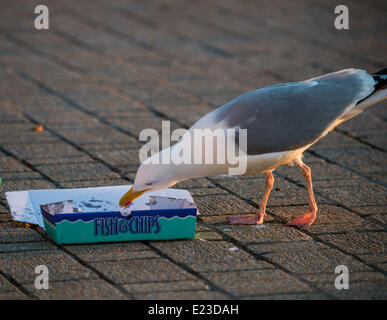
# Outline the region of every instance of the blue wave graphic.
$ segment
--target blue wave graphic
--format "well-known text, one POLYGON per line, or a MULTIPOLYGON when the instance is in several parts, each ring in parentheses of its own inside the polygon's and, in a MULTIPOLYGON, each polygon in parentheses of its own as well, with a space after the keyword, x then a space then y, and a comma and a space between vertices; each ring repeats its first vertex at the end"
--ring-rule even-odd
POLYGON ((169 219, 176 217, 184 218, 188 216, 193 216, 194 218, 197 214, 197 208, 187 208, 185 209, 174 209, 152 210, 144 210, 134 211, 128 216, 122 216, 120 212, 91 212, 62 214, 58 214, 54 215, 55 223, 58 223, 64 220, 72 222, 79 220, 86 222, 92 221, 93 219, 97 218, 120 217, 118 218, 130 219, 137 216, 156 216, 163 217, 169 219))

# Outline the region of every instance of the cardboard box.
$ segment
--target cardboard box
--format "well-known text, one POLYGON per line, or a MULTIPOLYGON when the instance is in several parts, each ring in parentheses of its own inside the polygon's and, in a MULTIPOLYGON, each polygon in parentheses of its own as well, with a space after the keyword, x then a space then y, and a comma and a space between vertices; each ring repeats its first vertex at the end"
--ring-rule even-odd
POLYGON ((147 240, 176 239, 194 238, 195 233, 197 209, 191 196, 187 190, 169 189, 147 193, 134 201, 128 209, 121 213, 118 202, 121 197, 131 186, 116 186, 109 187, 74 189, 38 190, 7 192, 6 196, 14 220, 38 224, 43 227, 56 243, 61 244, 147 240), (73 207, 77 208, 76 212, 53 213, 51 209, 56 206, 47 206, 55 202, 67 203, 60 208, 65 211, 73 207))

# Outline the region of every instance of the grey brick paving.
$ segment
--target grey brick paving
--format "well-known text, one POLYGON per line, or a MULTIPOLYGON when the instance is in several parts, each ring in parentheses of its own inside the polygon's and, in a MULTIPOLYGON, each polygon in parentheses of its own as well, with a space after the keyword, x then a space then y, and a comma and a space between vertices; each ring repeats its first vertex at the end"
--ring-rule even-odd
POLYGON ((252 89, 281 82, 299 80, 348 67, 357 67, 375 71, 385 67, 386 35, 385 15, 387 8, 383 1, 352 1, 349 5, 351 29, 339 31, 333 28, 335 1, 214 1, 104 1, 47 1, 51 19, 50 31, 36 31, 33 26, 35 2, 3 0, 0 6, 0 176, 4 180, 0 188, 0 299, 358 299, 386 299, 385 277, 387 261, 384 249, 387 206, 386 199, 387 176, 386 163, 386 102, 381 103, 336 129, 305 153, 305 160, 312 168, 316 197, 320 210, 314 225, 299 230, 283 226, 284 222, 306 210, 307 201, 303 178, 297 167, 278 168, 264 226, 229 226, 225 218, 232 214, 250 214, 257 210, 264 185, 264 177, 210 177, 181 182, 176 186, 191 191, 202 215, 197 222, 197 233, 194 240, 58 246, 39 228, 12 223, 3 192, 15 190, 84 187, 125 184, 133 181, 138 163, 138 133, 147 126, 160 131, 162 120, 171 120, 171 128, 188 127, 205 114, 238 95, 252 89), (33 286, 37 264, 47 264, 52 272, 49 290, 38 290, 33 286), (350 290, 338 290, 334 287, 335 267, 344 263, 350 270, 350 290), (39 124, 43 124, 45 131, 32 131, 39 124))

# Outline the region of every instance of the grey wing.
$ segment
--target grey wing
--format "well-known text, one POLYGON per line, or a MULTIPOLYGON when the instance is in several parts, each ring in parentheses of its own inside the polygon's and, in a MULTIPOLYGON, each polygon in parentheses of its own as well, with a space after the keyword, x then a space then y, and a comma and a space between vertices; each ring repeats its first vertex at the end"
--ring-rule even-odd
POLYGON ((251 155, 292 150, 304 147, 318 140, 327 129, 350 109, 355 107, 357 102, 361 100, 373 92, 375 82, 371 76, 363 70, 348 69, 305 81, 274 86, 261 89, 250 92, 237 98, 214 111, 215 122, 224 124, 229 128, 238 128, 247 129, 247 153, 251 155))

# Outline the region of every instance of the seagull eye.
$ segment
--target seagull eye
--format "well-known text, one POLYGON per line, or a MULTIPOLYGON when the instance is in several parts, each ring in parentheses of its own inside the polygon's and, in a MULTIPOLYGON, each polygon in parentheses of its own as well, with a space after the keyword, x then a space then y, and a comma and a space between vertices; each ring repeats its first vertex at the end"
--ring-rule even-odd
POLYGON ((146 183, 146 185, 151 186, 152 184, 153 183, 150 182, 146 183))

